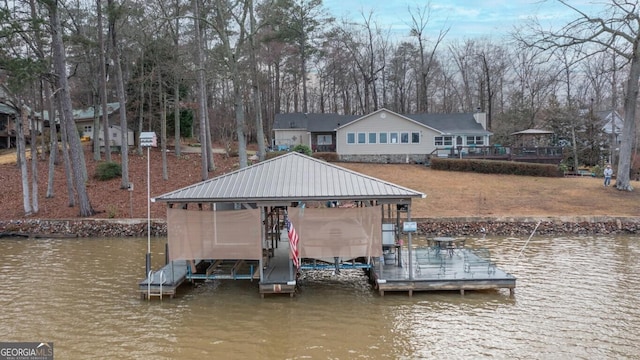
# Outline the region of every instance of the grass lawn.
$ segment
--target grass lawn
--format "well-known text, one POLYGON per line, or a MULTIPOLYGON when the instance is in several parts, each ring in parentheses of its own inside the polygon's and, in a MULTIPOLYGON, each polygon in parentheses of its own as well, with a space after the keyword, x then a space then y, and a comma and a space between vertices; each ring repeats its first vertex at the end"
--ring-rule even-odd
POLYGON ((412 218, 431 217, 504 216, 572 216, 585 215, 640 216, 640 182, 632 181, 634 192, 619 191, 612 187, 603 187, 603 178, 582 177, 548 178, 508 175, 481 174, 433 170, 422 165, 394 164, 362 164, 338 163, 343 167, 419 191, 427 194, 427 198, 414 200, 412 204, 412 218))

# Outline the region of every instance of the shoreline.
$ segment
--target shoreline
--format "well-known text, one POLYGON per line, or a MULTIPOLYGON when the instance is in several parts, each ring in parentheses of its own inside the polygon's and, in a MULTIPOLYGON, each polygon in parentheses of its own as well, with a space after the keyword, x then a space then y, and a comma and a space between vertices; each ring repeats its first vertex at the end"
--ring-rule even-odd
MULTIPOLYGON (((492 217, 455 217, 415 218, 411 220, 417 222, 417 235, 428 236, 472 236, 484 234, 492 236, 507 236, 530 235, 539 223, 536 233, 543 235, 599 235, 640 234, 640 217, 626 216, 562 216, 558 217, 540 216, 516 217, 494 216, 492 217)), ((0 220, 0 237, 56 238, 123 237, 147 237, 148 219, 134 218, 136 219, 36 219, 0 220)), ((167 237, 167 225, 165 219, 150 219, 151 237, 167 237)))

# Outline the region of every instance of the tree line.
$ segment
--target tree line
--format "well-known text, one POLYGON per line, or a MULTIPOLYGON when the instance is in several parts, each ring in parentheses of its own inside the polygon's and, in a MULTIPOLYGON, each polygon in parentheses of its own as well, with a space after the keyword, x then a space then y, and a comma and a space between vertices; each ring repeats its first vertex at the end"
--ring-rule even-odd
MULTIPOLYGON (((18 0, 4 3, 0 9, 0 70, 3 81, 15 95, 10 102, 22 113, 29 111, 59 115, 61 135, 51 125, 47 197, 53 196, 52 170, 61 155, 67 170, 69 205, 79 204, 80 216, 90 216, 93 212, 84 185, 86 174, 79 136, 72 118, 72 109, 94 107, 104 120, 94 119, 94 139, 98 137, 99 123, 106 125, 107 102, 120 102, 120 127, 158 133, 163 156, 163 177, 167 179, 166 148, 173 141, 176 156, 181 156, 180 145, 184 138, 196 137, 202 145, 202 180, 215 168, 210 144, 237 142, 240 167, 247 166, 247 143, 258 143, 258 156, 263 159, 271 139, 275 114, 288 112, 358 114, 363 115, 383 107, 399 113, 424 113, 485 112, 494 143, 509 145, 513 132, 536 127, 555 131, 555 144, 571 147, 570 166, 593 165, 612 160, 618 164, 617 189, 631 190, 630 177, 636 147, 635 112, 638 89, 640 24, 637 1, 608 0, 596 14, 588 14, 562 0, 557 1, 573 11, 575 20, 550 32, 532 19, 502 38, 450 38, 450 26, 433 30, 429 5, 408 8, 398 16, 408 26, 405 34, 378 22, 376 12, 362 12, 349 19, 335 19, 319 0, 98 0, 92 1, 18 0), (625 115, 624 127, 606 135, 595 112, 612 109, 625 115), (616 131, 622 134, 618 154, 614 138, 616 131)), ((23 166, 25 213, 37 212, 37 191, 29 198, 27 168, 23 166)), ((107 128, 104 155, 94 140, 93 160, 111 161, 107 128)), ((127 151, 122 153, 122 188, 128 188, 127 151)), ((139 142, 134 151, 142 154, 139 142)))

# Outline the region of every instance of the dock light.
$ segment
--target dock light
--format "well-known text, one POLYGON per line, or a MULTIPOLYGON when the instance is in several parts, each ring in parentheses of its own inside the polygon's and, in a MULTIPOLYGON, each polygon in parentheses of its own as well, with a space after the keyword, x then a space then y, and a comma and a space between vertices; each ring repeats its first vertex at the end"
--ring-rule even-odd
MULTIPOLYGON (((151 270, 151 264, 150 233, 151 229, 150 216, 150 204, 151 200, 150 195, 150 147, 157 147, 157 137, 155 132, 141 132, 139 138, 141 147, 147 147, 147 221, 147 236, 148 234, 146 261, 145 274, 148 275, 151 270)), ((149 278, 148 281, 152 281, 149 278)))

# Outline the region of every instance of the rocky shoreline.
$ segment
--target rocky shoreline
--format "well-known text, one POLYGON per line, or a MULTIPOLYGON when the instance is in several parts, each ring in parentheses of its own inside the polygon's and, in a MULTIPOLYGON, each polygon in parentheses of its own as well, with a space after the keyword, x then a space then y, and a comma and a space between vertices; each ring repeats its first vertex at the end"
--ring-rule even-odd
MULTIPOLYGON (((476 217, 430 218, 412 219, 418 223, 417 234, 429 236, 476 236, 483 233, 492 236, 525 236, 531 234, 535 228, 538 235, 599 235, 640 234, 640 217, 580 216, 568 216, 566 217, 476 217)), ((76 219, 58 220, 26 219, 24 220, 0 220, 0 237, 60 238, 65 237, 147 237, 148 219, 76 219)), ((159 237, 168 235, 166 221, 162 219, 150 219, 151 236, 159 237)))

